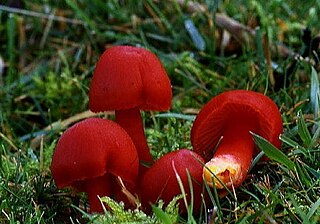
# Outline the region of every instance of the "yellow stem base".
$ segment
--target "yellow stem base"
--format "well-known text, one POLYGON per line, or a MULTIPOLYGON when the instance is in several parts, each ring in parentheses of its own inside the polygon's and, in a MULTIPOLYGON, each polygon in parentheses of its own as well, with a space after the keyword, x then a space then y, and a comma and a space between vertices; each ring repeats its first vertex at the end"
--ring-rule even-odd
POLYGON ((240 177, 241 173, 241 167, 236 160, 229 156, 218 156, 220 157, 213 158, 208 162, 205 165, 203 169, 203 176, 205 180, 208 184, 211 187, 215 186, 218 189, 223 189, 224 185, 229 188, 233 185, 236 180, 240 177))

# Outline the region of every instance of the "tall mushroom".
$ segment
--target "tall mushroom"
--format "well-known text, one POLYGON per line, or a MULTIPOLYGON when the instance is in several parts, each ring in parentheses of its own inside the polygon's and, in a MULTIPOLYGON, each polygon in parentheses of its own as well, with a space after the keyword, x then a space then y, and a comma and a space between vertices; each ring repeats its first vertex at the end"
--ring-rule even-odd
MULTIPOLYGON (((188 177, 189 172, 193 189, 194 205, 193 203, 194 212, 198 213, 200 210, 202 198, 201 198, 203 182, 202 175, 203 163, 204 161, 201 156, 187 149, 181 149, 176 151, 168 153, 155 162, 147 172, 143 176, 140 186, 140 194, 142 205, 146 208, 147 212, 150 208, 150 203, 152 204, 156 203, 160 198, 167 204, 176 196, 181 194, 182 192, 177 179, 178 174, 185 190, 188 203, 190 203, 191 194, 188 177)), ((186 208, 182 200, 180 202, 180 206, 181 212, 186 212, 186 208)))
POLYGON ((106 50, 100 58, 96 66, 90 86, 89 95, 89 107, 91 111, 95 112, 115 110, 115 121, 122 126, 131 137, 138 151, 140 162, 152 164, 153 160, 149 150, 145 136, 143 122, 141 117, 140 110, 147 110, 164 111, 170 109, 171 105, 172 92, 169 78, 159 59, 151 52, 143 48, 128 46, 114 46, 106 50))
POLYGON ((108 196, 119 195, 120 186, 117 186, 116 177, 120 177, 130 190, 136 187, 136 179, 138 175, 138 156, 134 145, 130 137, 119 125, 112 121, 99 118, 89 118, 74 125, 65 131, 57 143, 53 156, 51 166, 51 171, 55 182, 59 189, 69 186, 74 188, 79 191, 87 193, 90 205, 90 212, 102 212, 102 206, 97 196, 108 196))
POLYGON ((239 187, 245 179, 253 157, 258 151, 255 147, 250 131, 255 133, 263 137, 277 147, 280 147, 281 143, 279 139, 279 136, 283 129, 281 117, 277 106, 272 100, 263 94, 251 91, 241 90, 236 90, 225 92, 215 97, 206 104, 201 110, 197 116, 191 131, 191 140, 194 151, 199 153, 208 161, 203 171, 204 178, 210 186, 214 185, 218 188, 223 188, 223 184, 214 179, 214 175, 220 179, 227 187, 239 187), (211 159, 215 147, 216 151, 211 159))

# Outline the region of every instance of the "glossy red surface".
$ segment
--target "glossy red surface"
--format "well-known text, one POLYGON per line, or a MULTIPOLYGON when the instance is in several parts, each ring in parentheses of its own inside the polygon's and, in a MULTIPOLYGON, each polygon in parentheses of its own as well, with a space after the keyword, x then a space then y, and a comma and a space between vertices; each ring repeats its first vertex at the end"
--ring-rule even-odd
MULTIPOLYGON (((137 149, 140 161, 140 164, 146 163, 151 165, 154 162, 147 144, 143 126, 143 122, 140 114, 140 110, 151 110, 162 111, 170 109, 172 96, 171 83, 165 70, 157 56, 148 50, 143 48, 128 46, 115 46, 107 49, 100 58, 96 66, 90 86, 89 95, 89 106, 90 110, 95 112, 112 110, 116 110, 116 122, 120 124, 127 132, 131 137, 137 149)), ((144 173, 145 167, 141 164, 140 168, 144 173)))
MULTIPOLYGON (((224 135, 224 131, 228 128, 235 128, 243 123, 250 122, 254 126, 249 130, 265 138, 277 147, 281 147, 281 141, 279 140, 279 136, 283 129, 281 116, 277 105, 268 97, 260 93, 244 90, 234 90, 232 91, 224 92, 213 98, 201 109, 194 122, 191 131, 191 140, 194 151, 198 153, 204 157, 207 162, 213 155, 213 151, 217 145, 220 138, 224 135)), ((259 150, 255 149, 255 155, 259 150)))
POLYGON ((170 81, 166 72, 157 56, 148 50, 143 48, 128 46, 114 46, 105 51, 100 58, 96 66, 90 86, 89 95, 89 109, 95 112, 113 110, 122 110, 137 107, 143 110, 154 110, 161 111, 168 110, 171 106, 172 91, 170 81))
POLYGON ((78 191, 83 191, 88 193, 91 206, 95 212, 97 207, 101 209, 100 202, 92 195, 107 196, 111 196, 114 192, 116 183, 114 177, 120 176, 125 183, 132 188, 136 185, 136 181, 138 174, 138 157, 135 146, 127 133, 119 125, 112 121, 99 118, 89 118, 78 123, 66 130, 60 138, 56 146, 53 156, 51 167, 52 174, 56 185, 60 188, 68 186, 75 187, 78 191))
POLYGON ((282 146, 279 137, 283 129, 281 117, 277 105, 268 97, 260 93, 244 90, 232 90, 234 91, 225 92, 211 99, 200 111, 196 118, 191 131, 191 139, 193 150, 202 156, 208 161, 213 157, 217 157, 225 155, 231 155, 241 166, 241 174, 237 180, 234 180, 234 186, 239 187, 246 177, 252 159, 259 151, 254 145, 253 139, 250 132, 256 133, 269 141, 277 147, 282 146))
MULTIPOLYGON (((140 194, 143 206, 148 210, 150 210, 150 203, 155 204, 160 198, 167 204, 177 195, 181 194, 181 190, 178 183, 176 173, 180 176, 182 182, 188 198, 188 203, 190 203, 190 196, 191 196, 187 173, 191 175, 193 189, 194 201, 194 212, 197 213, 200 211, 201 203, 201 197, 203 182, 202 176, 203 160, 198 154, 186 149, 182 149, 167 154, 162 157, 147 171, 143 177, 140 188, 140 194)), ((181 213, 186 211, 183 200, 180 200, 181 213)))

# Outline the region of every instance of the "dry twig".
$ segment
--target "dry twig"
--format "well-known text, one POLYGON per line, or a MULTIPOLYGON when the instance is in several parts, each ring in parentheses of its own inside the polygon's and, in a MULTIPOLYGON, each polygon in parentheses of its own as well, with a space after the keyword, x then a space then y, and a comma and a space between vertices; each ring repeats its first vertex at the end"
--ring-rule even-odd
MULTIPOLYGON (((84 119, 92 117, 95 117, 103 115, 111 115, 115 112, 96 113, 91 112, 91 111, 88 110, 77 114, 62 121, 57 121, 49 125, 43 129, 43 132, 45 132, 57 130, 64 129, 71 125, 72 124, 84 119)), ((31 146, 32 148, 36 148, 39 147, 42 138, 46 139, 44 135, 41 135, 37 136, 31 140, 31 146)))
MULTIPOLYGON (((252 47, 254 46, 254 39, 256 35, 256 30, 244 25, 237 21, 221 13, 216 13, 214 16, 214 21, 217 27, 225 31, 229 32, 232 37, 237 40, 240 44, 244 45, 248 45, 252 47)), ((191 1, 179 0, 175 0, 182 6, 187 7, 189 11, 197 13, 205 13, 209 14, 208 10, 205 6, 195 2, 191 1)), ((297 56, 299 55, 288 48, 284 45, 280 44, 276 44, 275 46, 271 46, 270 48, 272 52, 277 54, 282 57, 297 56)))

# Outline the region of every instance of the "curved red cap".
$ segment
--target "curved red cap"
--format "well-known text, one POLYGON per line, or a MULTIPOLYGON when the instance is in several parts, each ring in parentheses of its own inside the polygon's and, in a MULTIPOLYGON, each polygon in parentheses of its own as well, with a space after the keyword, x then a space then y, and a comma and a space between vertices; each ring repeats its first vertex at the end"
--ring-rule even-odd
MULTIPOLYGON (((169 203, 174 197, 182 193, 176 177, 175 170, 180 177, 187 195, 188 200, 190 200, 191 193, 190 192, 190 188, 188 180, 188 173, 190 174, 193 186, 194 204, 194 211, 199 213, 201 205, 202 182, 203 184, 202 173, 204 160, 199 155, 192 151, 185 149, 181 149, 176 151, 168 153, 155 162, 151 168, 147 171, 143 177, 140 190, 142 202, 144 206, 148 207, 149 203, 155 204, 161 198, 165 203, 169 203)), ((180 201, 180 207, 183 213, 186 211, 183 201, 180 201)))
POLYGON ((118 125, 112 121, 99 118, 89 118, 74 125, 65 131, 57 143, 53 156, 51 167, 52 174, 56 184, 60 188, 68 186, 72 186, 75 182, 102 176, 108 173, 119 176, 126 182, 134 185, 138 174, 138 156, 134 145, 128 134, 118 125))
POLYGON ((226 128, 230 125, 237 125, 237 123, 248 122, 254 124, 251 131, 265 138, 278 148, 281 144, 279 137, 283 129, 282 120, 277 105, 269 98, 261 93, 244 90, 234 90, 219 94, 207 103, 201 110, 194 122, 191 131, 191 141, 194 151, 200 154, 207 160, 211 158, 213 151, 226 128))
POLYGON ((170 109, 172 95, 171 84, 166 72, 157 56, 151 52, 143 48, 128 46, 114 46, 105 51, 100 58, 96 66, 90 86, 89 97, 89 109, 95 112, 111 110, 117 110, 128 109, 136 107, 143 110, 153 110, 162 111, 170 109))

